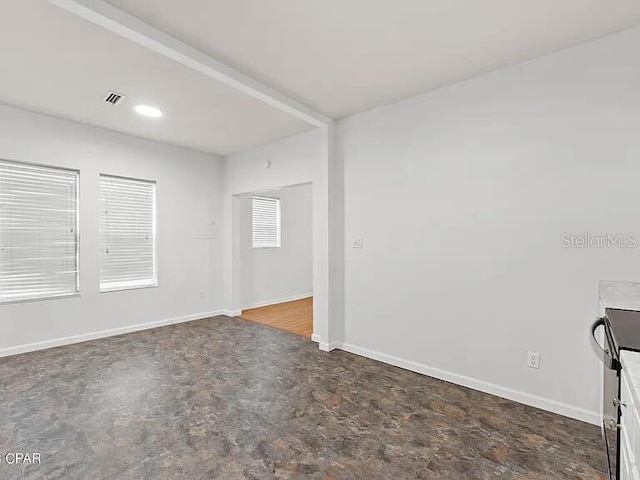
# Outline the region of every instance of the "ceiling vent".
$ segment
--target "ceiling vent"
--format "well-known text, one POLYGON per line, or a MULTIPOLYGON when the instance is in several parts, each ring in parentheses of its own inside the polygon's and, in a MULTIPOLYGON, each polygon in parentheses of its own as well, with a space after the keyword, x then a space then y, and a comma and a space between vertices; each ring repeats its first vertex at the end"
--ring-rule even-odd
POLYGON ((113 105, 117 105, 120 101, 124 99, 124 95, 111 91, 107 93, 103 99, 105 102, 113 105))

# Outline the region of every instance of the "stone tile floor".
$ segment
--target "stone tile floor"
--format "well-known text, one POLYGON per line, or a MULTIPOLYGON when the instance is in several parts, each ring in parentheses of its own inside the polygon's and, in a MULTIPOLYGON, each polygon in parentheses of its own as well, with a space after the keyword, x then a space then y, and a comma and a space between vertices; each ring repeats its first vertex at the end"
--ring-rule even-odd
POLYGON ((0 463, 0 479, 89 479, 93 480, 190 479, 396 479, 496 479, 501 480, 604 479, 605 459, 597 427, 427 377, 344 352, 323 353, 313 343, 295 335, 237 319, 219 317, 0 359, 0 452, 40 452, 42 463, 17 466, 0 463))

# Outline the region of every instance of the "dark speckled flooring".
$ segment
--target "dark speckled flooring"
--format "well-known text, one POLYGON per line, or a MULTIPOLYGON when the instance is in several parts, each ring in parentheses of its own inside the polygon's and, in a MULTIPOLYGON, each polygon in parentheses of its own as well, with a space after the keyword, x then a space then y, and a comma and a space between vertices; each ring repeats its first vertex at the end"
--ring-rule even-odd
POLYGON ((596 427, 339 351, 328 354, 301 337, 236 319, 220 317, 38 352, 0 359, 0 451, 40 452, 42 464, 17 466, 0 463, 0 479, 157 479, 435 479, 603 479, 604 456, 596 427))

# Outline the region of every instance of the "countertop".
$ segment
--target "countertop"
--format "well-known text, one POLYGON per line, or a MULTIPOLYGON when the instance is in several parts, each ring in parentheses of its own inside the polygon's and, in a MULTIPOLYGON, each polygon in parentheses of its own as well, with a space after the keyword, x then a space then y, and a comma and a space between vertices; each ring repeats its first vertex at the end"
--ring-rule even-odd
POLYGON ((605 308, 614 308, 640 311, 640 283, 623 281, 607 281, 601 280, 598 285, 599 291, 600 314, 603 315, 605 308))

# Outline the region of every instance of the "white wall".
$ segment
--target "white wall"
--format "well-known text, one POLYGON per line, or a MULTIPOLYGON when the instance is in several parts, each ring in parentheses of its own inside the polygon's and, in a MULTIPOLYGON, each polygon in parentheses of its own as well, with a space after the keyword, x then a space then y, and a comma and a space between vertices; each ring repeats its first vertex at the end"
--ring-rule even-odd
POLYGON ((80 169, 80 297, 0 305, 0 355, 21 351, 20 346, 106 330, 127 328, 137 324, 205 315, 220 309, 222 285, 220 240, 206 237, 215 236, 215 230, 207 227, 210 221, 221 222, 222 162, 216 157, 15 109, 0 106, 0 158, 80 169), (99 173, 105 173, 157 181, 157 233, 159 286, 155 288, 100 294, 98 263, 99 173), (200 289, 205 291, 205 298, 200 298, 200 289))
POLYGON ((312 191, 311 184, 303 184, 265 192, 263 195, 280 198, 281 216, 281 246, 277 248, 252 248, 252 217, 251 194, 240 195, 238 199, 239 217, 239 228, 241 303, 243 309, 311 296, 312 292, 312 230, 313 226, 312 213, 312 191))
POLYGON ((562 233, 640 233, 640 61, 640 28, 346 119, 340 125, 340 146, 345 163, 346 295, 345 348, 448 379, 590 421, 597 421, 597 361, 589 346, 588 327, 597 314, 597 279, 640 280, 640 249, 565 249, 560 242, 562 233), (541 353, 540 370, 526 368, 527 350, 541 353), (365 248, 352 250, 349 242, 362 234, 365 248))

